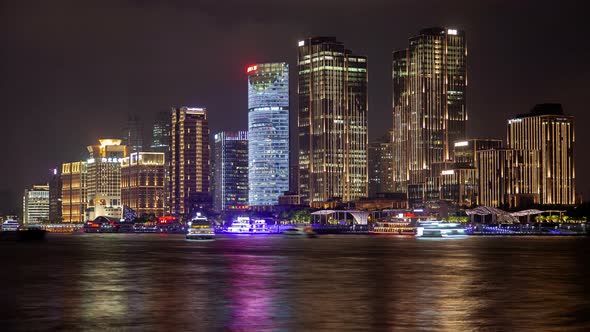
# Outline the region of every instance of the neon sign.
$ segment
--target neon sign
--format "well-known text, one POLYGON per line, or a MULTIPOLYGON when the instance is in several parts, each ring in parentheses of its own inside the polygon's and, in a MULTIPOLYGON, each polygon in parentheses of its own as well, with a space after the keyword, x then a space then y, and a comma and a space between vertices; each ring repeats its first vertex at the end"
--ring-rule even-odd
POLYGON ((247 69, 247 73, 249 73, 257 70, 257 65, 251 65, 253 66, 248 66, 247 69))

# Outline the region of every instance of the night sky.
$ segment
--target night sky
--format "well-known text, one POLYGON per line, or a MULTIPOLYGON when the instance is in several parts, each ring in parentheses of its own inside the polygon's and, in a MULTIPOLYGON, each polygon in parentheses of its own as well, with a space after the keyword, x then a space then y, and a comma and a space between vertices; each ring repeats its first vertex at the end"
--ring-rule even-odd
MULTIPOLYGON (((0 164, 0 214, 19 207, 24 187, 47 181, 48 170, 65 162, 88 158, 85 145, 94 144, 99 137, 119 136, 128 114, 138 114, 144 120, 147 132, 155 113, 176 106, 202 106, 208 109, 212 132, 223 130, 245 130, 247 126, 247 87, 245 67, 255 62, 288 61, 294 77, 297 40, 314 34, 335 36, 356 53, 369 56, 369 127, 370 139, 386 134, 392 123, 391 96, 391 51, 407 47, 409 38, 425 27, 438 26, 455 27, 466 31, 468 47, 468 137, 505 138, 506 119, 514 115, 526 112, 536 103, 558 102, 563 104, 565 112, 576 116, 577 150, 577 190, 590 198, 590 176, 585 171, 590 165, 586 147, 590 144, 590 132, 584 127, 590 120, 588 105, 590 73, 589 29, 586 12, 574 1, 504 0, 481 1, 311 0, 284 1, 274 0, 188 1, 129 0, 125 1, 53 0, 49 1, 3 0, 0 4, 0 72, 1 132, 5 146, 0 164)), ((292 97, 297 91, 292 78, 292 97)))

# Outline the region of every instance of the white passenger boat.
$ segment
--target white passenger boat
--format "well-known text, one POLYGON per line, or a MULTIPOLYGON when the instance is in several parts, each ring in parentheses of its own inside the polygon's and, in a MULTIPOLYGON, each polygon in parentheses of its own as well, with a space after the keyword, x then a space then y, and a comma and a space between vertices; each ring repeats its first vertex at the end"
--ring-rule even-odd
POLYGON ((459 223, 447 223, 439 221, 428 221, 419 223, 419 227, 417 229, 417 235, 415 236, 426 238, 459 238, 466 237, 467 235, 465 227, 459 223))
POLYGON ((215 238, 215 233, 211 223, 207 218, 199 214, 192 219, 189 223, 188 231, 186 235, 187 240, 195 241, 214 240, 215 238))
POLYGON ((250 234, 251 232, 252 226, 250 223, 250 218, 248 217, 238 217, 237 219, 233 221, 231 226, 228 227, 225 231, 225 233, 232 234, 250 234))
POLYGON ((18 231, 20 227, 20 225, 18 221, 13 219, 7 219, 2 225, 1 231, 18 231))

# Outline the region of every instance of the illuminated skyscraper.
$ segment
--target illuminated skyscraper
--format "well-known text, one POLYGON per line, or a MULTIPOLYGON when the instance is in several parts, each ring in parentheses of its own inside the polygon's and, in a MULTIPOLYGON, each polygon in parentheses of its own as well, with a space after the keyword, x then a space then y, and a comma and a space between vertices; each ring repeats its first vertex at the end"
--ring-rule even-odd
POLYGON ((166 111, 164 112, 158 112, 152 127, 152 134, 151 151, 163 153, 165 154, 165 200, 165 213, 170 213, 169 209, 171 200, 171 152, 170 148, 171 138, 171 111, 166 111))
POLYGON ((152 137, 151 150, 154 152, 160 152, 164 153, 169 154, 170 150, 171 121, 171 112, 158 112, 155 120, 152 127, 152 137))
POLYGON ((386 193, 393 192, 393 186, 391 174, 393 165, 392 160, 392 146, 389 135, 387 135, 369 144, 368 152, 369 174, 369 196, 373 197, 378 193, 386 193))
POLYGON ((171 212, 182 215, 191 213, 195 210, 211 206, 211 199, 209 191, 210 172, 209 157, 210 152, 209 139, 209 129, 206 109, 189 107, 172 108, 171 145, 171 212))
POLYGON ((466 101, 467 76, 466 69, 467 50, 464 31, 441 28, 422 29, 419 35, 410 39, 409 49, 393 53, 393 96, 394 162, 395 166, 393 175, 396 191, 405 192, 420 192, 431 173, 432 164, 453 159, 453 143, 464 139, 467 118, 466 101), (408 189, 409 185, 416 187, 408 189))
POLYGON ((575 204, 575 179, 574 146, 575 139, 574 128, 574 117, 564 114, 561 104, 541 104, 535 106, 530 113, 518 116, 508 121, 507 136, 507 144, 510 149, 534 151, 538 151, 540 160, 540 174, 539 191, 541 204, 575 204))
POLYGON ((122 144, 127 146, 129 152, 136 152, 143 151, 143 128, 142 123, 140 119, 137 115, 129 115, 128 118, 126 127, 123 130, 123 135, 122 144))
POLYGON ((127 157, 123 158, 121 165, 121 196, 122 204, 134 210, 138 216, 145 214, 153 214, 161 217, 164 213, 166 195, 165 190, 165 154, 156 152, 136 152, 127 157))
POLYGON ((61 210, 62 206, 62 192, 61 194, 62 186, 60 170, 56 169, 50 169, 49 190, 49 221, 53 223, 57 222, 61 222, 62 212, 61 210))
POLYGON ((243 209, 247 208, 248 202, 248 132, 243 131, 237 132, 220 132, 214 136, 215 171, 214 180, 215 185, 214 206, 217 211, 221 211, 233 209, 243 209))
POLYGON ((24 191, 23 202, 23 224, 32 224, 44 222, 49 220, 49 185, 34 185, 31 189, 27 189, 24 191))
POLYGON ((127 156, 127 147, 121 144, 121 140, 117 139, 100 139, 98 145, 92 145, 87 147, 89 154, 89 158, 87 161, 87 197, 88 207, 86 217, 89 221, 99 216, 104 216, 116 218, 120 218, 122 214, 121 189, 121 162, 123 158, 127 156))
POLYGON ((477 167, 479 187, 479 205, 498 207, 515 207, 527 204, 538 204, 540 195, 540 155, 539 150, 494 149, 492 150, 481 150, 476 152, 477 156, 477 167))
POLYGON ((62 216, 61 218, 63 223, 81 223, 85 221, 85 213, 87 206, 87 165, 85 161, 77 161, 79 162, 63 163, 61 171, 61 190, 62 216))
POLYGON ((278 205, 278 196, 289 190, 289 68, 287 63, 263 63, 247 67, 248 82, 248 157, 249 205, 254 207, 278 205))
POLYGON ((299 151, 299 192, 307 203, 321 203, 337 197, 345 201, 352 201, 368 196, 367 148, 368 143, 367 128, 368 115, 367 92, 367 57, 355 55, 333 37, 317 37, 300 41, 298 49, 298 88, 299 102, 298 125, 299 151))

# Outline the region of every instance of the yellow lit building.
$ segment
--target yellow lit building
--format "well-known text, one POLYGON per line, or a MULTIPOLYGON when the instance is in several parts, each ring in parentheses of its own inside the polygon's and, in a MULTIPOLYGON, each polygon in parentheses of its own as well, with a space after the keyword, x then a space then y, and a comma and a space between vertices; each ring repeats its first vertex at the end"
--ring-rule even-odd
POLYGON ((61 211, 61 218, 63 223, 81 223, 85 221, 85 211, 87 207, 87 164, 83 161, 67 163, 62 164, 61 177, 61 202, 62 206, 61 211))
POLYGON ((134 210, 138 216, 145 214, 153 214, 157 216, 161 216, 165 214, 165 200, 166 196, 165 189, 165 154, 156 152, 136 152, 127 157, 123 158, 121 165, 121 196, 122 204, 134 210))
POLYGON ((210 162, 209 127, 207 117, 207 110, 203 108, 188 107, 172 108, 171 143, 171 213, 183 215, 205 207, 211 207, 212 203, 209 191, 210 181, 210 162))
POLYGON ((118 218, 122 217, 121 188, 121 163, 123 158, 127 156, 127 147, 121 144, 121 140, 117 139, 100 139, 98 145, 92 145, 87 147, 89 154, 89 158, 86 163, 87 165, 87 199, 88 205, 86 217, 89 221, 99 216, 118 218))
POLYGON ((516 207, 528 204, 534 204, 539 203, 540 191, 540 155, 538 150, 494 149, 496 150, 482 150, 477 152, 477 162, 479 190, 479 205, 498 207, 516 207))
POLYGON ((394 192, 407 192, 410 202, 421 203, 421 197, 432 179, 426 179, 436 173, 432 171, 433 164, 453 160, 453 143, 464 139, 466 134, 467 111, 466 107, 467 77, 466 67, 467 55, 466 37, 464 31, 455 29, 439 28, 422 29, 419 34, 409 40, 409 49, 394 52, 392 65, 393 111, 393 170, 394 192))
POLYGON ((299 193, 306 204, 321 204, 332 199, 340 199, 346 203, 368 196, 368 184, 367 147, 368 143, 367 126, 368 117, 367 80, 367 57, 355 55, 340 42, 332 37, 316 37, 299 41, 298 54, 298 93, 299 101, 298 124, 299 152, 299 193))
POLYGON ((540 196, 540 204, 576 204, 575 187, 575 180, 574 147, 575 140, 574 125, 574 117, 564 114, 560 104, 538 104, 529 113, 518 116, 508 121, 507 134, 507 145, 511 149, 534 151, 539 153, 540 178, 537 191, 540 196))

